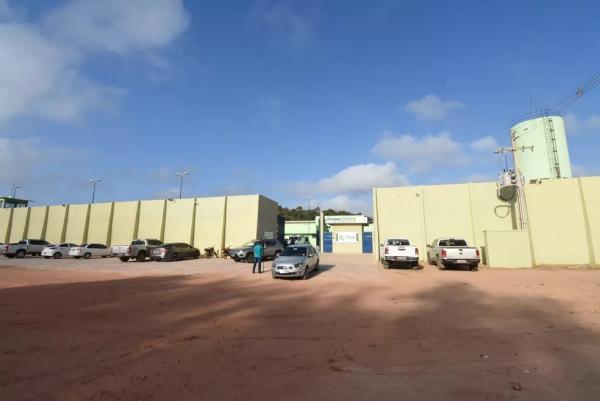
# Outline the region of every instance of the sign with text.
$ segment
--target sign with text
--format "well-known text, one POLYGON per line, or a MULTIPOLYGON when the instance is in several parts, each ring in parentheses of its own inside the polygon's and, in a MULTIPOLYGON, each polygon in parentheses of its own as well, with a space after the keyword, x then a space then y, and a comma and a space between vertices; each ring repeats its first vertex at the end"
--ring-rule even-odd
POLYGON ((337 232, 336 235, 336 242, 341 243, 355 243, 359 241, 359 234, 356 232, 337 232))

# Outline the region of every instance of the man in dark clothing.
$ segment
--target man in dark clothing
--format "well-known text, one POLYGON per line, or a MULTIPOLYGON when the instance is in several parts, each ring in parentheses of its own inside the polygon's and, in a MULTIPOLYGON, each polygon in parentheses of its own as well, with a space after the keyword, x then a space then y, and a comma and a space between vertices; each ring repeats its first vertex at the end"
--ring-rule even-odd
POLYGON ((254 248, 253 247, 254 256, 253 273, 255 273, 255 270, 258 263, 258 273, 262 273, 262 266, 263 250, 264 252, 263 247, 261 242, 256 242, 254 248))

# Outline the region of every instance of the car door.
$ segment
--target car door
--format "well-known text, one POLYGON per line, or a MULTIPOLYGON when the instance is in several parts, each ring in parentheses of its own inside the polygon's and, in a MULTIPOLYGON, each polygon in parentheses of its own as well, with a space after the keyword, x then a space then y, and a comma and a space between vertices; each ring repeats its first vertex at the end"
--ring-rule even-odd
POLYGON ((428 250, 428 256, 430 261, 434 261, 435 259, 435 248, 437 244, 437 240, 434 240, 430 246, 428 250))
POLYGON ((317 261, 316 250, 311 246, 309 246, 307 252, 308 250, 309 264, 310 268, 311 266, 311 270, 315 268, 316 266, 317 261))
POLYGON ((107 246, 103 244, 97 244, 97 254, 100 256, 108 256, 110 252, 107 246))

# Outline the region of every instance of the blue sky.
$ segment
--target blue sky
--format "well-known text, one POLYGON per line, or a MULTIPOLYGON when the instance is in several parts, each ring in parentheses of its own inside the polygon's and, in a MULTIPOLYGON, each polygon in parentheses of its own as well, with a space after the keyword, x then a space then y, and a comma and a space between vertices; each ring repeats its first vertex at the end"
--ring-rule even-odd
MULTIPOLYGON (((271 0, 244 1, 110 0, 54 1, 0 0, 0 191, 8 194, 13 181, 22 187, 17 194, 42 204, 88 202, 92 193, 89 178, 101 177, 96 196, 101 201, 172 197, 178 191, 177 170, 191 170, 184 184, 184 196, 262 193, 286 206, 306 205, 305 196, 313 196, 312 204, 370 212, 371 187, 492 180, 502 165, 492 149, 507 142, 512 119, 534 107, 551 106, 574 91, 576 87, 600 71, 600 3, 592 1, 519 1, 487 2, 271 0)), ((576 175, 600 175, 597 151, 600 146, 600 92, 597 88, 566 110, 571 158, 576 175)))

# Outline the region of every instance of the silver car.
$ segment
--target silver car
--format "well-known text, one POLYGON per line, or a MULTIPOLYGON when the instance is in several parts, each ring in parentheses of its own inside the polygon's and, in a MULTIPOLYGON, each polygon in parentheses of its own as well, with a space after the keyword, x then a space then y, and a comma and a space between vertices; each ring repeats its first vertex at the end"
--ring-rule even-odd
POLYGON ((284 249, 280 256, 275 259, 272 265, 272 277, 275 279, 279 277, 301 277, 306 280, 313 270, 317 271, 319 267, 319 255, 315 248, 309 244, 290 245, 284 249))

